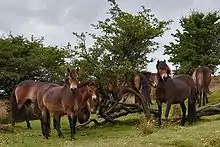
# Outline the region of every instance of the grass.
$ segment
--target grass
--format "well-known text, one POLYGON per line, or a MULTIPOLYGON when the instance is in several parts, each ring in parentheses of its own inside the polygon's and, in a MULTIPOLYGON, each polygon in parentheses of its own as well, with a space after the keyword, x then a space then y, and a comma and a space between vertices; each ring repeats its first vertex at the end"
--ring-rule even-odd
MULTIPOLYGON (((115 146, 126 147, 161 147, 171 147, 192 147, 190 146, 199 147, 220 146, 220 116, 217 115, 208 117, 204 117, 198 122, 192 126, 188 126, 182 127, 178 124, 171 123, 160 128, 150 122, 143 120, 143 116, 140 114, 135 114, 120 118, 118 122, 114 124, 109 124, 102 126, 96 126, 96 127, 91 124, 90 128, 83 128, 77 129, 76 140, 74 141, 69 141, 70 137, 69 129, 66 117, 62 117, 62 129, 65 138, 58 138, 56 131, 52 127, 51 133, 51 137, 46 141, 41 135, 41 130, 40 126, 39 121, 32 121, 31 123, 33 130, 26 129, 26 123, 20 123, 16 124, 13 132, 0 132, 0 146, 3 147, 7 146, 18 147, 51 147, 67 147, 71 146, 84 147, 111 147, 115 146)), ((216 91, 211 94, 210 99, 211 104, 219 102, 220 98, 220 91, 216 91)))

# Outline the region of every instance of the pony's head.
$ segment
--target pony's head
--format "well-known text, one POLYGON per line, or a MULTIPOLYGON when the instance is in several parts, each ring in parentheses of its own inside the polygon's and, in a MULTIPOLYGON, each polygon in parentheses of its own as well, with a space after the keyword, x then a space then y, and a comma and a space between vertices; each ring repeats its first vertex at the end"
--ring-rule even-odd
POLYGON ((171 71, 169 67, 166 62, 166 60, 162 61, 160 61, 158 60, 156 65, 157 71, 157 75, 163 80, 167 79, 171 73, 171 71))
POLYGON ((88 100, 88 105, 91 113, 93 114, 98 113, 98 111, 100 104, 100 97, 98 93, 96 94, 97 96, 97 98, 92 97, 94 98, 92 100, 92 98, 88 100))
POLYGON ((73 69, 67 68, 67 82, 66 80, 67 84, 69 84, 70 89, 71 91, 75 91, 77 88, 77 84, 78 80, 77 82, 78 76, 78 70, 77 69, 73 69))
POLYGON ((96 100, 98 98, 96 94, 97 93, 96 90, 97 92, 97 87, 96 86, 93 82, 89 82, 87 85, 87 93, 91 98, 92 100, 96 100))
POLYGON ((157 75, 158 74, 147 71, 142 71, 142 72, 146 77, 150 86, 156 88, 156 87, 158 83, 157 75))

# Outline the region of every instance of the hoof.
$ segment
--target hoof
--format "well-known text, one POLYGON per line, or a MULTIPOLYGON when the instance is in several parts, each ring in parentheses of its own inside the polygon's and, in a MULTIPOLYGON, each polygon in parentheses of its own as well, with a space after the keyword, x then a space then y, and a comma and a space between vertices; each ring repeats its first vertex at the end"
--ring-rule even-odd
POLYGON ((60 139, 61 138, 64 138, 64 135, 60 134, 62 135, 58 135, 60 139))
POLYGON ((180 125, 183 126, 185 125, 185 122, 181 122, 180 125))
POLYGON ((71 141, 75 141, 76 139, 74 137, 69 140, 71 141))
POLYGON ((15 126, 15 121, 12 121, 11 125, 14 126, 15 126))

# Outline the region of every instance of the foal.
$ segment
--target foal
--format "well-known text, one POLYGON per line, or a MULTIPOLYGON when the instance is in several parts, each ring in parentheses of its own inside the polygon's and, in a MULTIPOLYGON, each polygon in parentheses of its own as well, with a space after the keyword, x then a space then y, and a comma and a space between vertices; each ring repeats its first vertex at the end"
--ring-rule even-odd
POLYGON ((161 125, 161 123, 162 103, 167 103, 166 111, 165 114, 165 118, 167 121, 170 109, 170 108, 172 104, 180 104, 180 105, 182 109, 183 116, 182 117, 181 125, 185 125, 186 107, 184 102, 188 97, 188 106, 189 124, 191 124, 194 120, 195 122, 196 112, 196 102, 197 96, 196 85, 193 80, 189 75, 184 74, 175 76, 176 77, 172 78, 168 75, 170 74, 170 69, 166 63, 166 61, 160 61, 158 60, 156 65, 157 71, 158 85, 156 89, 157 102, 158 106, 159 114, 159 125, 161 125))

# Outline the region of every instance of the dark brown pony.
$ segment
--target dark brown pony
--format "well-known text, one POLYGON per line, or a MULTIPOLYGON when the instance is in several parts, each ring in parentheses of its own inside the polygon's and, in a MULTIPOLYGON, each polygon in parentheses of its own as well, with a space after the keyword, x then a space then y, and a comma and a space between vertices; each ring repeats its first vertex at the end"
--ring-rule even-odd
MULTIPOLYGON (((136 75, 135 75, 133 83, 135 89, 137 89, 143 96, 150 106, 150 104, 152 104, 150 93, 151 93, 151 88, 154 87, 154 89, 157 85, 155 73, 153 73, 146 71, 141 71, 141 72, 136 75)), ((140 103, 139 100, 140 99, 135 98, 135 103, 140 103)))
POLYGON ((10 102, 12 118, 12 123, 13 127, 15 125, 15 121, 18 119, 20 111, 21 111, 22 107, 25 109, 25 117, 26 123, 28 128, 31 128, 30 122, 29 122, 31 114, 34 114, 34 116, 36 116, 35 113, 36 103, 36 97, 38 90, 42 85, 46 84, 46 82, 38 82, 30 80, 27 80, 20 82, 14 89, 10 98, 10 102))
POLYGON ((72 85, 73 78, 71 75, 69 69, 68 71, 68 75, 69 75, 68 79, 65 84, 64 86, 55 85, 48 89, 49 90, 43 90, 48 87, 46 86, 43 88, 39 89, 40 94, 37 98, 38 105, 41 111, 41 121, 42 133, 47 140, 50 135, 50 113, 54 114, 55 121, 54 119, 55 129, 57 130, 58 134, 59 137, 63 137, 63 135, 60 129, 60 117, 67 114, 70 126, 71 134, 71 139, 74 139, 74 135, 76 131, 75 129, 77 118, 78 113, 84 108, 89 98, 96 99, 96 86, 91 82, 83 83, 77 86, 77 89, 73 90, 71 85, 72 85))
POLYGON ((191 124, 195 121, 196 115, 196 105, 197 95, 196 85, 193 80, 189 75, 184 74, 178 75, 172 78, 170 76, 171 71, 167 64, 165 60, 164 61, 160 61, 158 60, 156 65, 157 71, 158 84, 156 90, 156 94, 157 98, 156 100, 158 105, 159 115, 159 125, 161 125, 161 123, 162 103, 167 103, 167 105, 165 114, 165 118, 167 121, 170 109, 170 108, 172 104, 180 104, 182 111, 183 115, 182 118, 181 125, 185 125, 186 107, 184 102, 188 97, 188 106, 189 124, 191 124))
POLYGON ((197 86, 198 92, 198 99, 199 107, 201 107, 201 101, 203 101, 203 105, 204 107, 205 103, 209 103, 208 102, 207 94, 211 91, 209 91, 209 85, 211 81, 211 76, 212 72, 210 68, 206 66, 203 66, 196 68, 193 73, 192 76, 192 77, 197 86))

